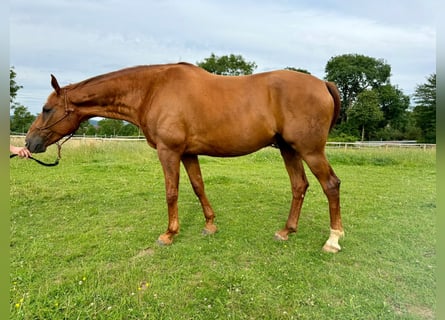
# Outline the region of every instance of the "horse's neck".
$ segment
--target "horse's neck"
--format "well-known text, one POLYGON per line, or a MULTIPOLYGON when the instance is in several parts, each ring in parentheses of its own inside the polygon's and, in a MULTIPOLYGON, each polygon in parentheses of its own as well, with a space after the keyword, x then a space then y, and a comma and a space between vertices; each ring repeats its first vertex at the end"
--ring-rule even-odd
POLYGON ((75 95, 71 99, 79 107, 79 111, 84 118, 100 117, 124 120, 137 124, 137 120, 135 116, 138 114, 137 110, 140 106, 142 101, 140 97, 145 95, 138 91, 143 89, 134 89, 135 85, 128 80, 123 82, 110 81, 96 84, 92 84, 76 89, 75 95), (129 88, 134 88, 131 90, 127 89, 129 88))

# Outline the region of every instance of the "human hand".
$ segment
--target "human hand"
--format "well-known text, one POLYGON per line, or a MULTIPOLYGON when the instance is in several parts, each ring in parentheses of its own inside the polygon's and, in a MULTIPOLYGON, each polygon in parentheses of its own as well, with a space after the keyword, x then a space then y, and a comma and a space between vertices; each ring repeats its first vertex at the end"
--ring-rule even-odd
POLYGON ((24 158, 28 158, 32 156, 31 152, 25 147, 18 147, 10 145, 10 152, 14 153, 12 154, 17 154, 19 157, 24 158))

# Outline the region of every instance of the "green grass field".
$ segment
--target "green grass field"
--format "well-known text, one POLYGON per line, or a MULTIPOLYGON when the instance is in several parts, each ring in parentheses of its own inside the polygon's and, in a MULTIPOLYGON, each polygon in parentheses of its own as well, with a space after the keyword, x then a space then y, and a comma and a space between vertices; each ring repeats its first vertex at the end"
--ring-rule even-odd
MULTIPOLYGON (((269 148, 248 156, 230 159, 201 157, 201 165, 208 195, 216 213, 219 232, 211 236, 203 236, 204 216, 182 168, 179 201, 181 230, 172 246, 158 247, 155 241, 168 225, 162 170, 155 152, 143 142, 71 141, 64 145, 60 166, 45 168, 32 161, 14 158, 10 162, 10 319, 434 319, 436 306, 436 229, 436 175, 435 150, 375 149, 327 150, 328 158, 341 181, 342 217, 346 235, 340 242, 343 250, 337 254, 324 253, 321 248, 329 235, 329 216, 326 198, 313 175, 307 172, 310 184, 303 207, 298 231, 285 242, 273 241, 274 232, 283 226, 287 218, 291 197, 289 181, 278 150, 269 148)), ((50 147, 47 153, 36 155, 40 160, 54 161, 57 147, 50 147)))

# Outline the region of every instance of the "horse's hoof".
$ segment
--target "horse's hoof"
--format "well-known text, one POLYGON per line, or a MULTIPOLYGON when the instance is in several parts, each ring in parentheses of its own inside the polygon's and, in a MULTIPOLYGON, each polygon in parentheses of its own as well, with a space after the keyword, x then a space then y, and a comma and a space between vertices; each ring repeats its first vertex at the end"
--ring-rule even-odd
POLYGON ((288 236, 286 235, 284 236, 279 233, 281 232, 276 232, 274 238, 275 240, 280 241, 286 241, 288 240, 288 236))
POLYGON ((206 223, 204 229, 203 227, 202 234, 205 235, 211 235, 216 233, 217 232, 217 228, 215 224, 211 223, 206 223))
POLYGON ((166 246, 171 245, 173 241, 168 236, 162 235, 161 235, 156 242, 159 246, 166 246))
POLYGON ((338 242, 340 238, 344 236, 344 231, 342 230, 337 230, 331 229, 330 232, 330 236, 323 247, 323 251, 331 253, 336 253, 340 251, 341 251, 341 247, 338 242))
POLYGON ((337 252, 341 251, 341 247, 337 244, 338 245, 331 244, 327 242, 323 247, 323 251, 330 253, 339 253, 337 252))
POLYGON ((216 233, 217 232, 217 228, 214 226, 210 227, 207 227, 203 228, 202 233, 204 235, 211 235, 216 233))

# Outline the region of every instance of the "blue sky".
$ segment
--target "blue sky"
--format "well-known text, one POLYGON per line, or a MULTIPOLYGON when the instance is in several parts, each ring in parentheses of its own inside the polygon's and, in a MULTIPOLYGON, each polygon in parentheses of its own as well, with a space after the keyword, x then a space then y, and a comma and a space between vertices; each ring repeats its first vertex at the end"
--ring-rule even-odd
POLYGON ((256 73, 290 66, 305 69, 323 79, 325 65, 332 56, 348 53, 356 53, 384 59, 392 68, 391 81, 407 94, 412 94, 417 84, 425 83, 427 76, 436 71, 436 14, 438 1, 391 0, 359 1, 340 0, 306 1, 277 0, 273 1, 233 0, 222 1, 210 0, 128 0, 124 2, 115 0, 15 0, 10 2, 10 65, 15 67, 18 83, 23 86, 17 97, 17 101, 26 106, 34 114, 39 112, 47 97, 51 93, 50 74, 55 74, 61 85, 77 82, 96 75, 135 65, 166 63, 184 61, 195 63, 209 56, 212 52, 218 55, 231 54, 241 54, 247 61, 255 61, 258 66, 256 73))

